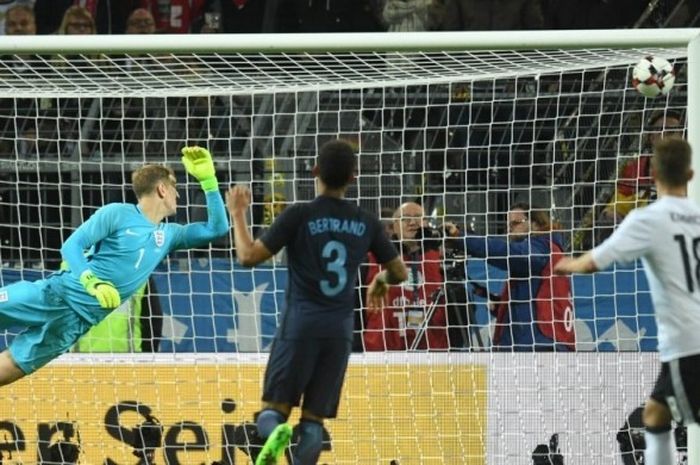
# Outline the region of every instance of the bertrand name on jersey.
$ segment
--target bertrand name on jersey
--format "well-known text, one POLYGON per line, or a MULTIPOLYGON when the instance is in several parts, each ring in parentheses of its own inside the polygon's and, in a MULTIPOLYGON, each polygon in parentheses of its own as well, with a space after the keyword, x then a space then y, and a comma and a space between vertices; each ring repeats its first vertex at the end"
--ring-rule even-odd
POLYGON ((344 220, 330 217, 326 217, 307 222, 307 224, 311 235, 314 235, 326 232, 344 233, 351 234, 359 237, 363 235, 366 229, 366 226, 364 222, 344 219, 344 220))

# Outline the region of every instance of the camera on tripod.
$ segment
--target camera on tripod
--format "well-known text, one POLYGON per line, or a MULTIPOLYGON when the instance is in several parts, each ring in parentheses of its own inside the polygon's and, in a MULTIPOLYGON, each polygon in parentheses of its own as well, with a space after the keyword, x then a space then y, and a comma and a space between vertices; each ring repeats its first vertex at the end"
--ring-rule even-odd
POLYGON ((466 266, 466 258, 463 237, 451 237, 446 226, 435 227, 425 226, 416 231, 415 240, 421 240, 423 253, 433 250, 441 250, 441 272, 444 284, 434 292, 430 299, 431 304, 426 313, 428 322, 437 305, 445 305, 449 345, 451 350, 469 350, 483 346, 476 322, 476 305, 469 302, 466 286, 467 279, 466 266))
POLYGON ((442 246, 442 235, 435 229, 431 227, 427 226, 423 226, 416 231, 414 238, 414 240, 421 242, 421 250, 425 252, 433 250, 440 250, 442 246))

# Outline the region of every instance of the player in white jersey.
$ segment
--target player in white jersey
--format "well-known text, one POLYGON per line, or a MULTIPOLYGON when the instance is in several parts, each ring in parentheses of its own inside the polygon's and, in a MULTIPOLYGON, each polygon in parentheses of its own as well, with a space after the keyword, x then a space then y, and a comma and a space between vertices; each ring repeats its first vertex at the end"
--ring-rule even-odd
POLYGON ((662 368, 653 391, 644 408, 643 419, 646 429, 645 465, 668 465, 676 463, 671 421, 690 423, 697 422, 700 405, 700 289, 700 207, 687 197, 687 183, 692 177, 690 145, 681 139, 665 139, 656 144, 652 161, 652 168, 659 199, 649 206, 633 210, 610 237, 599 246, 579 257, 562 259, 554 268, 555 273, 588 273, 607 268, 614 262, 628 262, 641 258, 650 288, 658 330, 658 346, 662 368))

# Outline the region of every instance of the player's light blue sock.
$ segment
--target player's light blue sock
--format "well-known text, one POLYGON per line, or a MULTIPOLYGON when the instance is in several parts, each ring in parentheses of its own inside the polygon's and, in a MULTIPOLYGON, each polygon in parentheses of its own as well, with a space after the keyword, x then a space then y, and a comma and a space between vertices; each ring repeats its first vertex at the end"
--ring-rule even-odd
POLYGON ((278 411, 271 409, 265 409, 258 415, 257 422, 258 435, 264 439, 270 436, 275 427, 285 422, 284 416, 278 411))
POLYGON ((676 447, 673 432, 670 426, 659 428, 647 428, 645 432, 645 440, 646 446, 644 455, 645 459, 644 463, 647 465, 664 465, 676 463, 675 452, 676 447))
POLYGON ((315 465, 319 458, 322 449, 323 441, 323 425, 317 422, 309 420, 302 420, 299 424, 299 437, 298 444, 295 449, 293 455, 293 465, 315 465))

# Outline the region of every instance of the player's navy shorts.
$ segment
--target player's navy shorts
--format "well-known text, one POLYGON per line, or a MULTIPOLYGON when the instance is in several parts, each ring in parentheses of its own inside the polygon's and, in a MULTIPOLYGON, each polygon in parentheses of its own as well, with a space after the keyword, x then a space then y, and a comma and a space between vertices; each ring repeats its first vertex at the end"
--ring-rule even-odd
POLYGON ((263 401, 269 402, 286 403, 296 407, 304 397, 302 408, 317 416, 328 418, 336 417, 345 374, 351 350, 351 341, 339 338, 307 339, 285 339, 275 338, 271 351, 265 374, 263 396, 263 401))
POLYGON ((651 396, 651 398, 667 406, 676 422, 682 422, 686 424, 700 421, 699 411, 700 407, 700 354, 686 357, 662 363, 662 367, 651 396))
POLYGON ((24 327, 28 328, 16 336, 9 346, 9 351, 13 360, 25 374, 32 373, 60 355, 68 351, 79 338, 83 334, 89 330, 90 324, 69 307, 62 298, 52 291, 50 283, 46 280, 39 280, 34 282, 20 281, 0 288, 0 328, 6 329, 10 327, 24 327))

